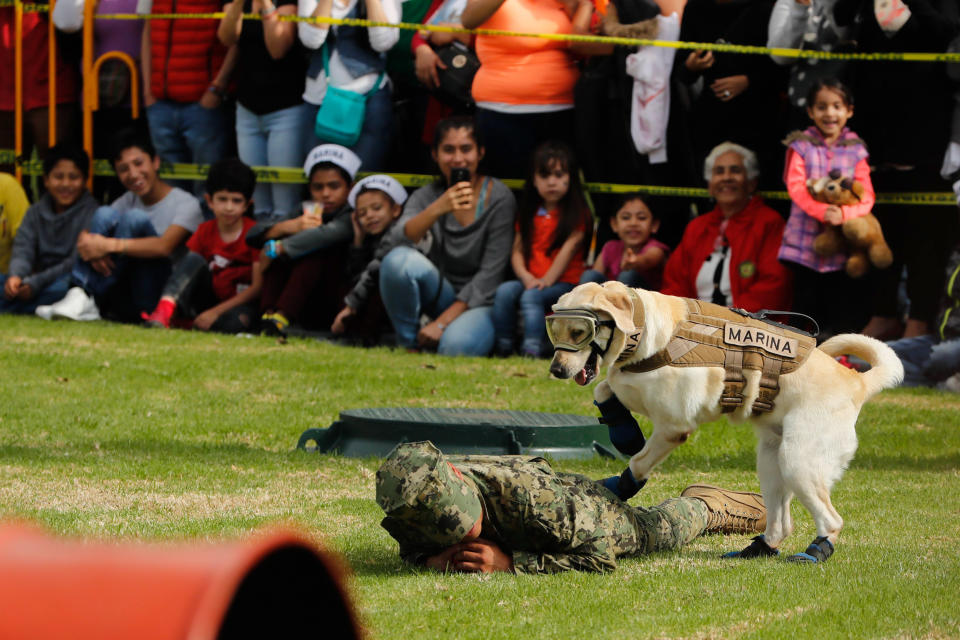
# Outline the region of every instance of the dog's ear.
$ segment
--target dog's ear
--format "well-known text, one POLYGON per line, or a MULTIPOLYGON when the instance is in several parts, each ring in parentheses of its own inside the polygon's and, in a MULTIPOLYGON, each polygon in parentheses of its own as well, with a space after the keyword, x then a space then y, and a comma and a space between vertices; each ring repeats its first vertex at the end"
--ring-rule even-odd
POLYGON ((615 281, 610 281, 602 284, 602 290, 598 293, 593 302, 596 307, 610 314, 619 330, 624 333, 630 333, 634 331, 634 300, 626 286, 622 283, 615 281))

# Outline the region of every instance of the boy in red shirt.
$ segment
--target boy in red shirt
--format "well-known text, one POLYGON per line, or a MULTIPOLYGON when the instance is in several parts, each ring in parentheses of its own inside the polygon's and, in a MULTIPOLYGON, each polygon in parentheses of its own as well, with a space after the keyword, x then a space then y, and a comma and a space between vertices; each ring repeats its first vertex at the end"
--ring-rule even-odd
POLYGON ((254 172, 240 160, 233 158, 220 161, 211 166, 207 177, 205 199, 216 219, 201 224, 187 242, 190 253, 177 264, 165 287, 156 309, 150 314, 142 314, 147 326, 169 328, 174 314, 183 319, 193 318, 193 328, 228 333, 250 332, 257 320, 258 299, 262 282, 262 268, 259 261, 259 251, 246 245, 246 233, 256 223, 249 215, 256 178, 254 172))

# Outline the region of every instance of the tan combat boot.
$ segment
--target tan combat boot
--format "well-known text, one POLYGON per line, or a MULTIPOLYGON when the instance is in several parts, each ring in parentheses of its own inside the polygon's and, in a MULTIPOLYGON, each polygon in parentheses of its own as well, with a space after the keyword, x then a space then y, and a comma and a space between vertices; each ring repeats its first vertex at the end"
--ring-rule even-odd
POLYGON ((705 484, 695 484, 688 487, 682 492, 681 497, 698 498, 708 506, 709 518, 706 533, 763 533, 766 525, 766 511, 761 494, 756 493, 732 491, 705 484))

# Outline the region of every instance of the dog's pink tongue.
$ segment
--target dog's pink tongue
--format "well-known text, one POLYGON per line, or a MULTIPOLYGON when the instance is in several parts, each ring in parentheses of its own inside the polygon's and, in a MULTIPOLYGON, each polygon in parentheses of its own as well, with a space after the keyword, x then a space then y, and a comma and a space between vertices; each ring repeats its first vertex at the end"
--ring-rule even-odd
POLYGON ((575 380, 577 384, 582 386, 587 384, 587 373, 586 368, 579 370, 575 377, 575 380))

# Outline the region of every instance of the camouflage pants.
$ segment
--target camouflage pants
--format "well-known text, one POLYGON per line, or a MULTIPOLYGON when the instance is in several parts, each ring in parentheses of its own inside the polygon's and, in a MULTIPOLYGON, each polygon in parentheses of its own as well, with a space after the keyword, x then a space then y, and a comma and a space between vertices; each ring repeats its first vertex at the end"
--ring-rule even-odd
POLYGON ((703 533, 708 525, 709 512, 705 502, 695 498, 671 498, 656 506, 650 507, 633 507, 615 497, 605 487, 585 477, 572 474, 557 474, 564 478, 572 492, 580 495, 581 504, 589 503, 592 521, 595 527, 605 532, 610 545, 609 552, 613 552, 615 556, 640 555, 662 550, 676 549, 688 543, 703 533))
POLYGON ((642 554, 661 550, 676 549, 688 543, 703 533, 707 527, 709 513, 705 503, 699 499, 678 497, 669 499, 657 506, 646 508, 639 507, 633 509, 637 532, 637 547, 633 552, 624 551, 624 555, 631 554, 642 554))

